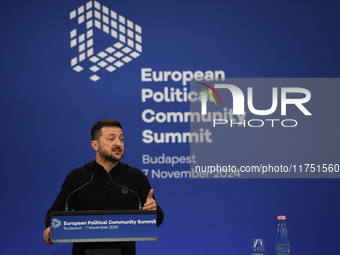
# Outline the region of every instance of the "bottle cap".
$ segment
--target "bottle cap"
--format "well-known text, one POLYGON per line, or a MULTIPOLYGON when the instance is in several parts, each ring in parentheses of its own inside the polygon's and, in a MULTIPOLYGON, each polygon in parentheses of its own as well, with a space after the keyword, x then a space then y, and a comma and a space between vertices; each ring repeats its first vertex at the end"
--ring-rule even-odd
POLYGON ((286 216, 282 215, 280 215, 276 217, 278 218, 276 219, 281 220, 286 220, 286 216))

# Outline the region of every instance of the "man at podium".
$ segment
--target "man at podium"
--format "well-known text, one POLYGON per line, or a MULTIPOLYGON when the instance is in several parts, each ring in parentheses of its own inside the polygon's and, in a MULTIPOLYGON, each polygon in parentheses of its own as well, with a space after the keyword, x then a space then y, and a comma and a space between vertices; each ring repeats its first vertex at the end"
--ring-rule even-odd
MULTIPOLYGON (((121 162, 124 152, 124 136, 121 123, 115 120, 104 119, 99 121, 92 127, 91 134, 91 145, 95 152, 95 160, 71 171, 67 176, 61 188, 60 192, 46 215, 46 228, 43 233, 44 241, 50 246, 50 237, 51 211, 65 211, 72 210, 76 211, 99 210, 157 210, 157 226, 161 225, 164 217, 164 214, 161 208, 156 202, 153 190, 147 178, 142 171, 127 164, 121 162)), ((73 243, 72 255, 84 255, 86 251, 93 249, 119 249, 122 255, 131 255, 136 254, 135 242, 104 242, 100 243, 73 243)))

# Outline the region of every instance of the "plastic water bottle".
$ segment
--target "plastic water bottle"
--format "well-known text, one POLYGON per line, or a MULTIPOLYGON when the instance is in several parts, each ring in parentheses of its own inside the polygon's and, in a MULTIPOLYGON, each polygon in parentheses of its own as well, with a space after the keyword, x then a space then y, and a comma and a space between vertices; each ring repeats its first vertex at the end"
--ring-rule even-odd
POLYGON ((290 255, 290 246, 288 234, 288 230, 286 220, 286 216, 280 216, 282 215, 278 216, 277 217, 278 222, 277 227, 276 241, 275 243, 276 255, 290 255))

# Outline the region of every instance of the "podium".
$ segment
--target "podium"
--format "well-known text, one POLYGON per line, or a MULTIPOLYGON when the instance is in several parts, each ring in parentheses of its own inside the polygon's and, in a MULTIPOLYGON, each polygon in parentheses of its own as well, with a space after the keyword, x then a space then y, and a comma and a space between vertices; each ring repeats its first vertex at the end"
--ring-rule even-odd
MULTIPOLYGON (((115 242, 138 241, 157 241, 156 230, 156 210, 122 210, 108 211, 103 210, 99 211, 73 211, 69 212, 61 211, 54 211, 51 215, 51 243, 80 243, 103 242, 115 242)), ((120 255, 120 249, 100 249, 98 250, 86 250, 86 255, 96 254, 97 255, 104 255, 109 254, 120 255)))

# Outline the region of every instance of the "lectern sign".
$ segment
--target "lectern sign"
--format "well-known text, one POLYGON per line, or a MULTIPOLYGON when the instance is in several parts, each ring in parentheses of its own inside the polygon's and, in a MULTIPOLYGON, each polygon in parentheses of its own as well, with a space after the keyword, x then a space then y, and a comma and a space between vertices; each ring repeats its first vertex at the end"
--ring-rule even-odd
POLYGON ((152 241, 157 240, 156 235, 156 215, 155 211, 134 211, 92 211, 70 212, 53 212, 51 220, 51 237, 52 243, 85 242, 133 241, 152 241))

